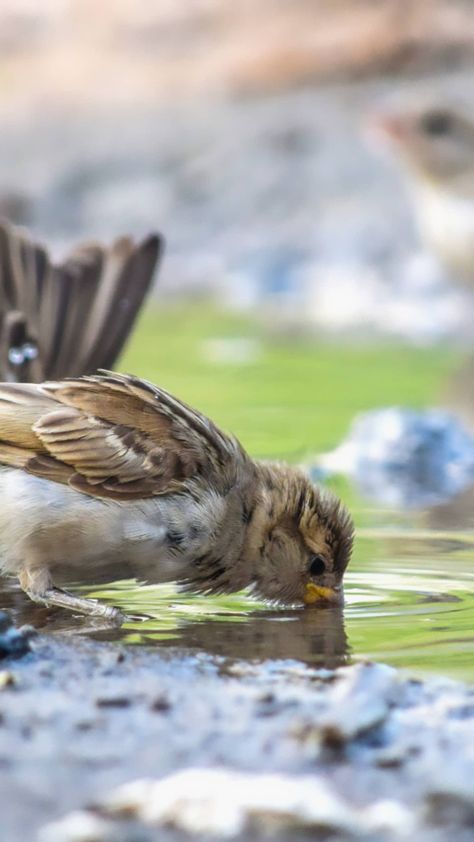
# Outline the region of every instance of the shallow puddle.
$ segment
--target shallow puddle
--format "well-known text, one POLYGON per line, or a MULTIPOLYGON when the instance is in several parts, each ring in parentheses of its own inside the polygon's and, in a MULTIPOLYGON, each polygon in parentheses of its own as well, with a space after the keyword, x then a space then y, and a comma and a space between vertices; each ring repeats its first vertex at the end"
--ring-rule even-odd
POLYGON ((10 610, 18 623, 30 623, 42 631, 90 634, 97 638, 165 647, 176 646, 237 658, 289 658, 331 667, 354 660, 368 658, 396 665, 412 672, 436 672, 474 680, 474 521, 469 494, 451 504, 424 514, 402 515, 360 507, 356 514, 358 525, 355 553, 346 577, 344 611, 329 607, 287 610, 271 608, 242 594, 220 597, 209 597, 181 594, 171 585, 147 586, 131 581, 123 581, 84 592, 100 598, 136 617, 119 629, 110 629, 56 609, 48 609, 31 604, 12 581, 3 580, 0 595, 0 607, 10 610))

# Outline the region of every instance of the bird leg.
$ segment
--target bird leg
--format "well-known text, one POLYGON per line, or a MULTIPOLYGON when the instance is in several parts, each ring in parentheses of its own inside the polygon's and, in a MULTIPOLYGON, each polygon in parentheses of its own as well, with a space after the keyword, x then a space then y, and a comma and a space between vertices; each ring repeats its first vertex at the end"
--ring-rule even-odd
POLYGON ((31 570, 31 568, 22 570, 19 577, 21 587, 34 602, 50 606, 56 606, 90 616, 97 617, 119 624, 125 619, 123 614, 116 608, 108 606, 95 599, 78 597, 53 585, 48 571, 41 569, 31 570))
POLYGON ((108 621, 113 621, 119 624, 123 622, 124 618, 123 614, 116 608, 108 606, 95 599, 77 597, 65 590, 53 586, 40 595, 27 592, 31 599, 44 604, 68 609, 86 615, 94 617, 100 617, 108 621))

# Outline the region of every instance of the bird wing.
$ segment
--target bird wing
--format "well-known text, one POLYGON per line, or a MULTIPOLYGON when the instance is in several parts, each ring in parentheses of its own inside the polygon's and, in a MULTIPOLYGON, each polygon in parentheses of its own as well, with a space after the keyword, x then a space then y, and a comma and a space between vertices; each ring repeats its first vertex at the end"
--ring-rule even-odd
POLYGON ((189 481, 201 477, 219 487, 231 487, 235 479, 235 466, 247 457, 237 441, 225 435, 207 418, 173 397, 169 393, 135 377, 113 374, 79 378, 37 386, 28 384, 0 384, 0 463, 18 467, 41 477, 68 484, 80 491, 94 496, 124 500, 151 497, 184 489, 189 481))
POLYGON ((162 239, 157 235, 151 235, 138 244, 128 237, 119 238, 108 248, 95 244, 84 244, 71 253, 62 263, 54 265, 45 250, 8 223, 1 223, 0 228, 0 375, 7 381, 33 381, 79 375, 113 365, 124 344, 151 283, 162 249, 162 239), (26 358, 21 360, 21 349, 26 348, 26 358))

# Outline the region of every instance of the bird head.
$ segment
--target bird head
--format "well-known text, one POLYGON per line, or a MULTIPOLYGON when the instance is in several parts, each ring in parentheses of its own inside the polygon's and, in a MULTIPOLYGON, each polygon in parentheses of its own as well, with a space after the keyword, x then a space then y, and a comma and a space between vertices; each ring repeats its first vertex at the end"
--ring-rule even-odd
POLYGON ((262 466, 262 479, 258 500, 249 523, 246 550, 253 560, 255 593, 264 598, 289 604, 300 603, 311 604, 319 602, 342 602, 342 579, 351 555, 354 531, 352 519, 348 511, 335 496, 314 486, 302 472, 283 466, 262 466))
POLYGON ((433 183, 447 187, 452 183, 460 183, 466 176, 474 182, 474 122, 467 116, 445 105, 425 104, 407 105, 398 109, 388 110, 372 118, 371 128, 394 148, 406 166, 418 176, 433 183))

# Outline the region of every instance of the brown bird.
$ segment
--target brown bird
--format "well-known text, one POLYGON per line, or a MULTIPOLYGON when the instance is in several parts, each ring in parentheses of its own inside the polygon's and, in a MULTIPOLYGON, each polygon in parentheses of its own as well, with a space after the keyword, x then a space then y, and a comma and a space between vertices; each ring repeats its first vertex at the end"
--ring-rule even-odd
POLYGON ((407 173, 419 230, 425 243, 452 274, 454 278, 469 284, 474 284, 474 120, 469 116, 444 105, 421 103, 383 113, 374 118, 373 125, 390 143, 407 173))
POLYGON ((96 243, 82 244, 61 263, 53 265, 46 250, 6 221, 0 225, 0 378, 12 382, 40 382, 45 379, 76 376, 112 366, 122 348, 150 286, 162 248, 162 239, 155 233, 138 244, 128 237, 120 237, 108 249, 96 243))
POLYGON ((0 384, 0 570, 18 576, 22 587, 34 601, 73 609, 83 613, 120 620, 120 613, 95 601, 77 597, 56 587, 52 578, 62 569, 71 580, 84 579, 84 571, 112 562, 116 569, 128 562, 150 581, 177 580, 188 589, 209 593, 231 592, 249 586, 262 598, 292 604, 342 600, 342 580, 352 549, 353 525, 349 514, 338 499, 314 486, 302 472, 289 467, 252 461, 237 440, 223 433, 209 419, 159 388, 130 375, 106 374, 43 384, 0 384))

